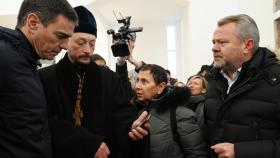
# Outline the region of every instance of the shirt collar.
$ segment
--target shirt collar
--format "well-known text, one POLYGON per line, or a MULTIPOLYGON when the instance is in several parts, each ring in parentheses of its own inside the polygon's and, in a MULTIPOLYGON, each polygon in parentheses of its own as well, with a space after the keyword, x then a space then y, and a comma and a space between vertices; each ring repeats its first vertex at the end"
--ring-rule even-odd
POLYGON ((233 74, 233 78, 232 79, 228 76, 226 72, 222 70, 220 72, 224 78, 228 79, 226 80, 236 81, 239 76, 242 69, 242 67, 238 68, 233 74))

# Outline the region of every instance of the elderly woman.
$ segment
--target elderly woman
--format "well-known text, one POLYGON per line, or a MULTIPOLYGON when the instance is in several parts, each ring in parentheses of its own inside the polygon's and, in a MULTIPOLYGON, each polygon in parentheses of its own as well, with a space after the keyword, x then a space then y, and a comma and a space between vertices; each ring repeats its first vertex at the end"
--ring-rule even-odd
POLYGON ((167 87, 167 76, 165 70, 160 66, 152 64, 147 64, 140 70, 135 87, 137 97, 133 103, 139 111, 144 110, 148 110, 151 116, 148 121, 151 125, 149 136, 142 141, 145 141, 144 145, 147 149, 143 151, 141 149, 141 154, 146 153, 146 155, 139 157, 162 158, 202 158, 207 156, 202 134, 196 121, 196 117, 194 112, 186 107, 185 104, 189 97, 189 92, 188 88, 176 87, 167 87), (172 124, 172 117, 175 117, 175 127, 172 124))

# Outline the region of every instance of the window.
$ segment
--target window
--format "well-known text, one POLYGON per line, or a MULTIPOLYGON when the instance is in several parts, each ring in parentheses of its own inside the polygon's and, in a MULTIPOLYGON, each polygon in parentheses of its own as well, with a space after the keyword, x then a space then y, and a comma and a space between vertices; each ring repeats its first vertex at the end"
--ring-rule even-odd
POLYGON ((168 59, 168 68, 170 71, 172 76, 176 76, 177 73, 176 68, 176 53, 177 55, 176 50, 176 30, 175 26, 167 26, 167 43, 168 59))

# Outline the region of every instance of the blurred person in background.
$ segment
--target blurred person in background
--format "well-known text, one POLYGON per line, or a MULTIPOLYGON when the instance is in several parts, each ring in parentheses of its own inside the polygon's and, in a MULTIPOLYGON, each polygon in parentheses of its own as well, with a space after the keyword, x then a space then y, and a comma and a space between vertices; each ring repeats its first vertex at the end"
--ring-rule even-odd
POLYGON ((205 94, 207 91, 207 82, 205 78, 206 77, 204 77, 200 75, 195 75, 193 76, 188 80, 187 85, 190 89, 191 91, 191 95, 193 95, 193 96, 205 94))
MULTIPOLYGON (((188 86, 191 92, 191 96, 187 103, 187 107, 191 109, 196 113, 197 117, 197 121, 201 129, 205 132, 204 130, 205 126, 204 112, 205 100, 205 94, 207 91, 207 85, 208 83, 204 77, 200 75, 195 75, 191 77, 190 78, 187 83, 187 88, 188 86)), ((205 136, 205 133, 204 134, 205 136)))
POLYGON ((108 68, 110 68, 106 65, 106 61, 105 60, 101 55, 97 54, 92 54, 91 59, 91 60, 97 64, 97 65, 102 66, 108 68))

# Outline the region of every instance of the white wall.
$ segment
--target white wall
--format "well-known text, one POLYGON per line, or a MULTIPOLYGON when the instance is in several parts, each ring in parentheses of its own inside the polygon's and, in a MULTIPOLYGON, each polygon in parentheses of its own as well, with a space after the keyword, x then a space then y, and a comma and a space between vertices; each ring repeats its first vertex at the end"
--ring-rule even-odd
MULTIPOLYGON (((185 10, 182 14, 183 18, 181 20, 173 21, 179 30, 178 37, 177 36, 179 42, 177 46, 178 53, 177 58, 177 77, 181 80, 185 82, 188 77, 198 71, 203 64, 210 64, 212 61, 212 54, 211 49, 212 45, 211 41, 213 32, 216 27, 217 20, 227 15, 244 13, 249 15, 254 18, 259 28, 261 38, 260 43, 261 46, 266 46, 274 49, 275 45, 274 28, 273 20, 275 19, 275 15, 273 13, 273 0, 194 0, 185 0, 188 5, 184 6, 185 10)), ((166 26, 171 23, 166 20, 150 21, 135 23, 132 18, 131 26, 144 26, 143 32, 137 33, 137 40, 134 52, 135 58, 142 60, 148 63, 155 63, 167 68, 166 28, 166 26)), ((106 36, 106 30, 112 28, 102 19, 105 15, 95 12, 94 6, 89 5, 89 8, 93 8, 95 17, 97 18, 99 30, 103 32, 103 36, 99 36, 98 39, 108 38, 109 43, 108 47, 110 47, 110 36, 106 36)), ((0 25, 12 28, 14 28, 16 23, 16 15, 6 15, 4 16, 0 16, 0 25)), ((97 48, 97 52, 100 52, 105 58, 112 69, 114 69, 115 63, 115 57, 113 57, 111 51, 107 49, 97 48), (107 56, 103 53, 110 51, 107 56)), ((131 65, 129 69, 133 68, 131 65)))
MULTIPOLYGON (((147 63, 156 64, 160 65, 166 69, 168 68, 167 45, 166 32, 167 34, 167 26, 171 25, 175 25, 176 27, 176 40, 177 62, 177 74, 178 75, 174 76, 180 79, 183 79, 183 75, 184 73, 182 65, 184 61, 181 59, 183 59, 182 46, 181 48, 182 38, 182 34, 181 27, 184 27, 179 20, 172 20, 174 21, 166 20, 161 20, 163 21, 146 22, 142 22, 138 24, 137 23, 133 23, 132 27, 135 26, 143 26, 143 32, 138 32, 134 50, 133 55, 137 60, 141 60, 147 63)), ((114 64, 115 64, 115 60, 111 60, 110 68, 115 69, 114 64)), ((132 65, 128 64, 128 68, 129 70, 134 68, 132 65)), ((114 58, 111 54, 111 59, 114 58)), ((172 76, 172 71, 171 74, 172 76)))
POLYGON ((199 71, 201 65, 206 64, 210 64, 212 61, 212 54, 211 49, 212 45, 211 41, 213 32, 216 27, 216 22, 221 18, 228 15, 235 14, 240 14, 242 13, 247 14, 253 18, 254 18, 259 28, 261 38, 260 43, 261 46, 267 46, 273 49, 275 45, 274 41, 274 32, 273 19, 272 12, 273 0, 265 0, 267 1, 259 0, 213 0, 209 1, 205 0, 189 0, 189 6, 188 13, 186 13, 184 18, 187 19, 188 29, 183 32, 186 36, 183 43, 188 46, 183 47, 185 53, 184 64, 186 67, 185 78, 199 71))
MULTIPOLYGON (((202 65, 207 64, 211 64, 212 60, 212 50, 211 52, 212 44, 212 34, 216 26, 216 22, 221 18, 228 15, 237 14, 247 14, 253 18, 254 18, 259 28, 261 38, 260 45, 274 49, 275 43, 273 19, 274 19, 272 11, 273 4, 272 0, 263 1, 263 0, 210 0, 187 0, 188 4, 183 14, 183 18, 179 21, 174 22, 180 31, 178 34, 178 38, 182 41, 178 43, 177 68, 177 78, 182 81, 185 82, 189 76, 197 73, 202 65)), ((143 60, 148 63, 155 63, 167 68, 166 35, 166 26, 170 23, 165 21, 156 21, 154 22, 143 22, 139 24, 133 24, 136 26, 143 26, 144 28, 142 33, 138 33, 136 45, 134 52, 134 56, 138 59, 143 60)), ((112 64, 114 65, 114 60, 112 64)))
POLYGON ((15 28, 17 19, 17 15, 0 15, 0 26, 7 27, 13 29, 15 28))

